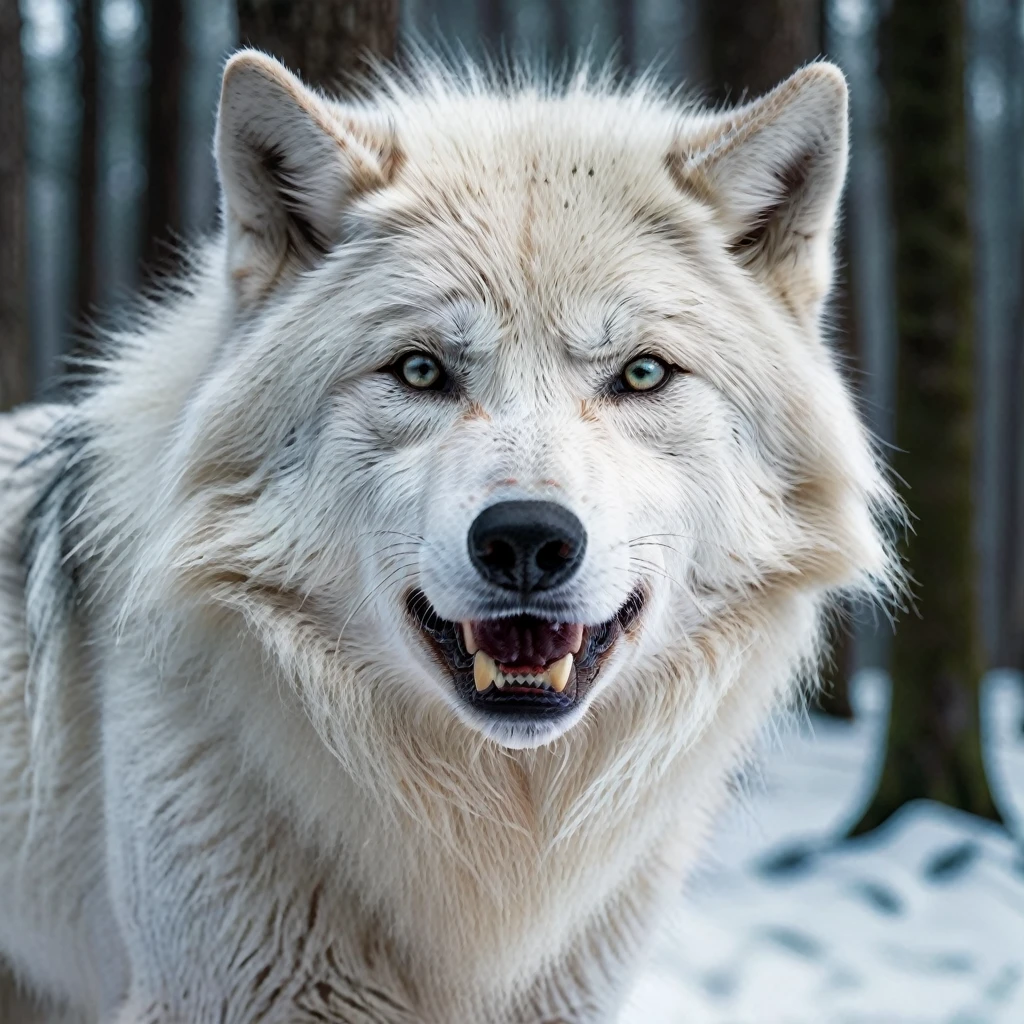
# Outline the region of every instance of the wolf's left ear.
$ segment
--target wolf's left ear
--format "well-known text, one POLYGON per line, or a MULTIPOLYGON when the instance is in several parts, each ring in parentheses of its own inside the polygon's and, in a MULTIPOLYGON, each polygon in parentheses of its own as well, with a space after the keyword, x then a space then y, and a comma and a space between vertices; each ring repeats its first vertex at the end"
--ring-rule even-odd
POLYGON ((339 241, 345 207, 357 196, 386 185, 394 154, 388 133, 317 95, 275 60, 257 51, 244 50, 229 59, 223 78, 216 137, 217 164, 223 193, 230 270, 241 305, 257 301, 290 273, 312 265, 339 241))
POLYGON ((728 113, 715 116, 673 154, 668 163, 678 183, 711 205, 725 228, 732 254, 755 274, 774 287, 799 318, 815 317, 831 284, 833 264, 833 239, 847 162, 848 139, 847 88, 841 70, 828 62, 819 62, 804 67, 766 96, 728 113))

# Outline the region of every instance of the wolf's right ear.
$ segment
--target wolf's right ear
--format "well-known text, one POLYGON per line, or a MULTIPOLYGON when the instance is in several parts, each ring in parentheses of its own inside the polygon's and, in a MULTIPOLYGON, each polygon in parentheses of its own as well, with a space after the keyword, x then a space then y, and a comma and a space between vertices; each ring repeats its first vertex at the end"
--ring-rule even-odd
POLYGON ((317 261, 339 240, 345 206, 359 195, 386 185, 393 159, 393 140, 371 125, 359 123, 341 107, 329 104, 277 61, 255 50, 243 50, 230 59, 224 71, 216 136, 217 165, 223 194, 230 271, 240 305, 250 305, 266 295, 280 279, 317 261))

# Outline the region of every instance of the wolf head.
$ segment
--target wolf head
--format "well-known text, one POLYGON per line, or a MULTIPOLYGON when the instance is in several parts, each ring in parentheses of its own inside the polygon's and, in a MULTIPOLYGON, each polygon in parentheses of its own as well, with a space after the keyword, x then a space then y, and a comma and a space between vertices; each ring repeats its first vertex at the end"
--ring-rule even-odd
POLYGON ((810 64, 763 99, 723 113, 681 107, 643 86, 622 90, 580 74, 562 86, 498 85, 428 66, 382 81, 357 102, 338 103, 310 90, 274 60, 247 50, 227 63, 216 135, 225 231, 223 338, 189 395, 170 458, 175 482, 169 562, 192 592, 240 608, 267 632, 286 618, 288 636, 363 668, 379 700, 432 709, 511 748, 550 743, 611 698, 685 671, 686 659, 731 631, 736 658, 757 622, 788 601, 807 601, 815 614, 841 590, 877 586, 891 568, 874 516, 889 495, 821 330, 847 146, 846 88, 837 68, 810 64))

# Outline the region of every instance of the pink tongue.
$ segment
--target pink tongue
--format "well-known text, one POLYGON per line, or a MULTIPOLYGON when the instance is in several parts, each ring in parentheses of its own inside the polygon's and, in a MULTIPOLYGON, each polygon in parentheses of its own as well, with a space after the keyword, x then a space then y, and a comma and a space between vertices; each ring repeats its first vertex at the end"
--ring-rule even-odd
POLYGON ((500 664, 507 666, 520 666, 541 667, 559 659, 579 648, 584 626, 579 623, 553 623, 525 616, 503 619, 479 620, 471 623, 474 638, 478 646, 500 664))

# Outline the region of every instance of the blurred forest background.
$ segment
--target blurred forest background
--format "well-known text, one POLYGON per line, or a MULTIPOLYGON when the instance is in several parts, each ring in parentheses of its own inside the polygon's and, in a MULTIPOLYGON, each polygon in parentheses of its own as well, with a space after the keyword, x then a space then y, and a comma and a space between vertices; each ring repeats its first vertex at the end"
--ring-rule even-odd
POLYGON ((586 50, 626 74, 651 68, 660 79, 716 102, 737 102, 766 90, 807 60, 823 54, 840 63, 850 82, 853 150, 841 246, 842 268, 833 319, 834 336, 871 428, 893 459, 915 521, 906 546, 918 612, 903 612, 895 639, 887 621, 851 608, 853 627, 837 626, 835 663, 821 710, 847 716, 846 679, 857 666, 891 666, 894 678, 888 759, 875 804, 861 824, 870 828, 910 796, 930 796, 996 818, 981 764, 976 697, 986 667, 1024 668, 1024 311, 1022 307, 1024 0, 401 0, 0 0, 0 408, 49 394, 68 348, 124 305, 139 285, 174 266, 174 244, 216 226, 217 198, 211 144, 220 72, 226 53, 246 41, 275 53, 315 83, 342 90, 365 49, 390 58, 412 39, 478 58, 504 51, 556 66, 586 50))

